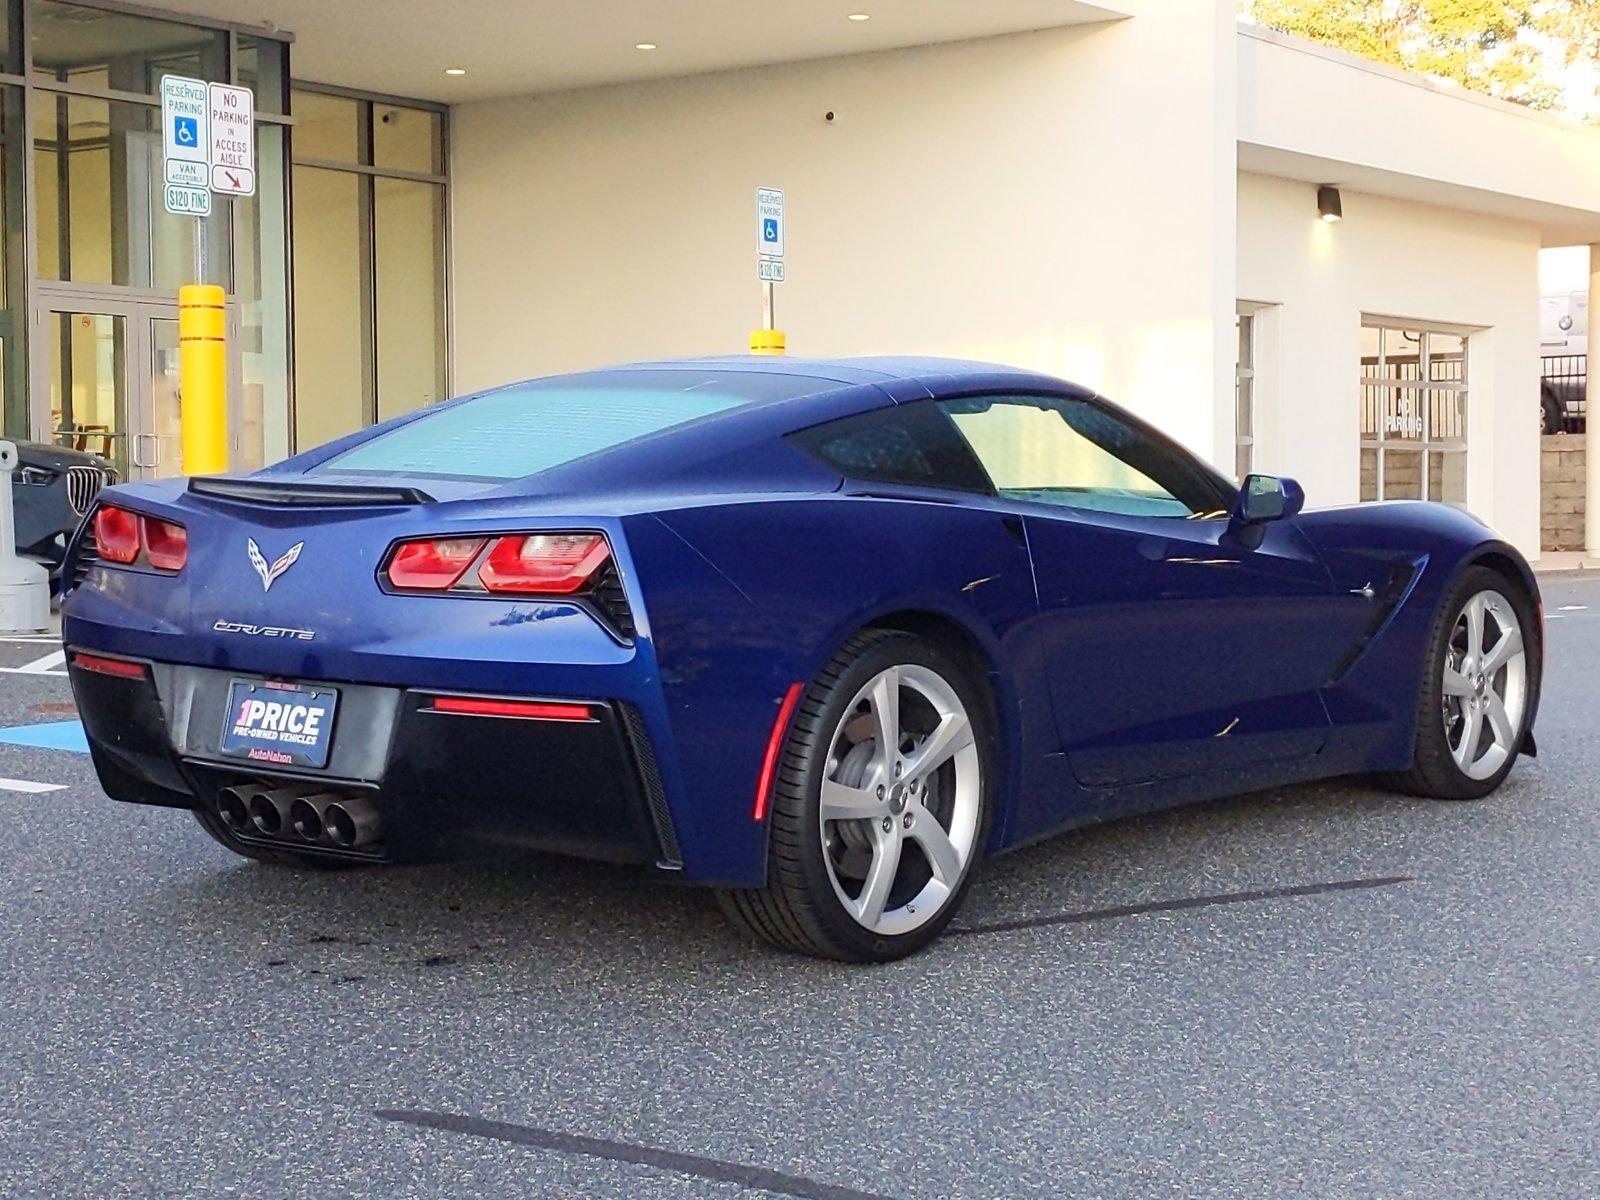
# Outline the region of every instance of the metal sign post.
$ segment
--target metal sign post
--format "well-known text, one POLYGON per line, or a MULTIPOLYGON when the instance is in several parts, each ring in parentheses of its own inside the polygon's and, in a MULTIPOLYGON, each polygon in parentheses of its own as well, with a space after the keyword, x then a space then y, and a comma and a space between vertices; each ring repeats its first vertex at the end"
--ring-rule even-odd
MULTIPOLYGON (((164 163, 164 205, 169 212, 205 218, 211 214, 213 193, 225 197, 254 195, 256 185, 253 98, 251 89, 169 75, 161 83, 164 163)), ((183 465, 186 474, 216 473, 227 469, 225 294, 222 287, 207 283, 208 230, 203 222, 195 227, 195 282, 179 288, 180 418, 183 465)))
POLYGON ((758 278, 763 284, 763 326, 751 338, 752 353, 782 354, 786 347, 786 338, 775 324, 775 285, 787 278, 784 258, 786 237, 784 193, 778 189, 758 188, 756 195, 758 278))

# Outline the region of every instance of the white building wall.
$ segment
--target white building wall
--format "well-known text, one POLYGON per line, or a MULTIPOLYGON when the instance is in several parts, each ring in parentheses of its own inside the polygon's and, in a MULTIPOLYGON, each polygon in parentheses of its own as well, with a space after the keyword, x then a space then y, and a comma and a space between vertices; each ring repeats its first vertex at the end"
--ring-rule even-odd
POLYGON ((1146 0, 1142 14, 1114 23, 696 77, 461 105, 452 112, 454 384, 461 391, 536 374, 658 356, 742 352, 761 314, 755 273, 754 190, 762 184, 787 192, 789 281, 778 289, 778 321, 794 354, 928 353, 989 359, 1042 369, 1101 389, 1220 462, 1230 462, 1232 348, 1235 41, 1231 0, 1146 0))
POLYGON ((1272 305, 1262 325, 1271 367, 1258 382, 1258 405, 1265 410, 1256 456, 1258 469, 1294 476, 1304 484, 1311 507, 1353 502, 1359 498, 1359 388, 1360 326, 1363 313, 1478 327, 1469 344, 1468 507, 1532 560, 1539 552, 1538 323, 1540 234, 1536 226, 1344 190, 1344 221, 1333 225, 1318 220, 1314 186, 1255 174, 1240 174, 1238 181, 1239 297, 1272 305))

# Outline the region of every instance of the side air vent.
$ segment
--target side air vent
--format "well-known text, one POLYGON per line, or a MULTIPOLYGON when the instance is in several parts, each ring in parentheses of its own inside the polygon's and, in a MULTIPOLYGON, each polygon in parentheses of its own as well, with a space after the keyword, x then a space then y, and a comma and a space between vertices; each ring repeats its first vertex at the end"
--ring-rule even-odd
POLYGON ((636 628, 615 562, 608 562, 595 581, 590 592, 590 599, 603 618, 619 636, 629 641, 635 636, 636 628))
POLYGON ((635 763, 648 810, 661 853, 657 865, 662 870, 681 870, 683 865, 681 852, 650 743, 641 718, 631 704, 619 703, 617 707, 623 718, 623 726, 635 763))
POLYGON ((65 595, 80 585, 90 569, 101 560, 91 521, 86 520, 76 541, 64 562, 61 577, 61 594, 65 595))

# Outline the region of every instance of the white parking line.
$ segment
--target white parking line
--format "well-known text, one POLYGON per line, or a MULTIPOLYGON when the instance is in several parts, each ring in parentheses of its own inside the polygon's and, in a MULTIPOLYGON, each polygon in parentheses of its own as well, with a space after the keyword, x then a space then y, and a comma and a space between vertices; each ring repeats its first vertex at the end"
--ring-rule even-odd
POLYGON ((65 665, 65 650, 57 650, 47 655, 18 667, 6 667, 0 668, 5 673, 60 676, 65 673, 53 669, 65 665))
POLYGON ((26 780, 13 779, 0 777, 0 790, 29 794, 43 794, 65 789, 67 785, 50 784, 26 780))
POLYGON ((1561 605, 1559 611, 1563 612, 1572 611, 1585 611, 1589 607, 1586 605, 1561 605))

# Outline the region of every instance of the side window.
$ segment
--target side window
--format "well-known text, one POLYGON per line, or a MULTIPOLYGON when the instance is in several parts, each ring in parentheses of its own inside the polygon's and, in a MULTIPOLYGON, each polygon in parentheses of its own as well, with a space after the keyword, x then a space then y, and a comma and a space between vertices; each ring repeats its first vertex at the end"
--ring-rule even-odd
POLYGON ((938 401, 983 466, 999 494, 1008 498, 1125 515, 1191 518, 1221 515, 1228 503, 1220 488, 1196 459, 1140 430, 1099 405, 1078 399, 1021 396, 938 401))
POLYGON ((990 485, 975 455, 944 414, 931 401, 892 406, 789 434, 790 442, 849 479, 988 493, 990 485))

